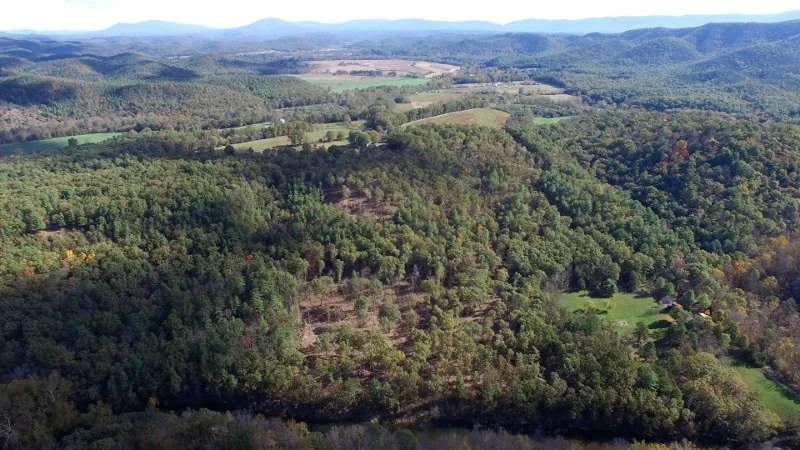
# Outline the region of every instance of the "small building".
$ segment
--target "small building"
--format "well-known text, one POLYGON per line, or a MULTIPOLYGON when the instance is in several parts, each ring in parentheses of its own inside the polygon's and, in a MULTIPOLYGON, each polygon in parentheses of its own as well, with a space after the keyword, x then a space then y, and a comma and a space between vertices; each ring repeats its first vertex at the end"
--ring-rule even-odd
POLYGON ((677 303, 674 298, 668 295, 666 295, 661 298, 660 303, 661 307, 665 309, 669 309, 677 305, 677 303))

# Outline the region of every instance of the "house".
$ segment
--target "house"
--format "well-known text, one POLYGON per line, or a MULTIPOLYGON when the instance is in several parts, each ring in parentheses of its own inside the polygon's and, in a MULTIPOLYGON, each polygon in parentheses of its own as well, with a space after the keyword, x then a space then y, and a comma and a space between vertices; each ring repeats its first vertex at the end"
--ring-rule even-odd
POLYGON ((664 295, 660 300, 660 304, 662 308, 667 309, 671 308, 677 305, 677 303, 674 298, 668 295, 664 295))

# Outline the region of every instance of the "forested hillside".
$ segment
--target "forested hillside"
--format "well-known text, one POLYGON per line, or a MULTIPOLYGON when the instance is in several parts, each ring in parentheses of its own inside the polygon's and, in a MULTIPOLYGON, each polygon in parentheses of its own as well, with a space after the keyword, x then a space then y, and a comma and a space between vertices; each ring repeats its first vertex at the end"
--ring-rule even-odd
MULTIPOLYGON (((44 430, 13 419, 19 439, 52 439, 81 426, 81 414, 101 405, 119 412, 155 405, 170 408, 207 405, 229 408, 255 407, 267 412, 286 409, 303 419, 361 418, 367 410, 387 417, 436 413, 441 417, 490 417, 499 424, 606 430, 653 436, 677 435, 748 440, 767 438, 779 423, 715 357, 734 349, 771 362, 791 380, 795 353, 771 345, 738 306, 761 301, 760 274, 745 273, 764 246, 790 235, 797 222, 795 169, 800 133, 794 126, 760 126, 695 114, 602 114, 555 126, 516 125, 509 133, 484 128, 423 126, 390 133, 386 146, 225 157, 153 136, 82 147, 64 154, 2 163, 3 309, 0 372, 14 381, 3 390, 6 414, 39 389, 38 376, 59 384, 74 413, 44 430), (649 329, 621 337, 591 310, 568 314, 554 303, 553 289, 585 289, 605 296, 619 289, 673 296, 683 304, 665 330, 649 329), (755 277, 752 293, 736 294, 738 276, 755 277), (714 310, 713 320, 701 320, 692 311, 714 310)), ((792 330, 775 323, 768 333, 779 341, 793 339, 792 330)), ((43 404, 34 414, 54 414, 43 404)), ((776 295, 784 288, 773 276, 776 295)))

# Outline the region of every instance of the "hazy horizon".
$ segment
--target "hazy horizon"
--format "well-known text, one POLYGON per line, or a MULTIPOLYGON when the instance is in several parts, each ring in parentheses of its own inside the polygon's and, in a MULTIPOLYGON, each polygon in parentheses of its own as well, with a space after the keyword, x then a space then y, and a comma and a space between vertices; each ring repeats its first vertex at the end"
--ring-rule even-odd
POLYGON ((776 0, 732 6, 727 2, 716 0, 701 3, 684 0, 679 0, 666 4, 633 3, 623 0, 597 3, 584 0, 575 2, 543 5, 496 4, 492 7, 480 6, 451 2, 430 3, 419 0, 408 0, 402 9, 377 6, 364 0, 347 0, 345 4, 324 2, 318 0, 310 1, 308 7, 298 8, 296 4, 280 3, 264 8, 262 4, 249 0, 228 0, 222 8, 200 7, 186 0, 141 0, 135 3, 119 0, 37 0, 9 5, 0 20, 0 30, 7 31, 22 30, 45 31, 93 31, 102 30, 119 23, 137 23, 147 21, 161 21, 204 26, 211 28, 229 28, 243 26, 265 18, 275 18, 290 22, 309 21, 333 24, 357 20, 395 20, 414 19, 455 22, 470 21, 484 21, 504 25, 514 21, 530 19, 559 20, 575 20, 620 17, 710 15, 773 15, 800 9, 795 0, 776 0))

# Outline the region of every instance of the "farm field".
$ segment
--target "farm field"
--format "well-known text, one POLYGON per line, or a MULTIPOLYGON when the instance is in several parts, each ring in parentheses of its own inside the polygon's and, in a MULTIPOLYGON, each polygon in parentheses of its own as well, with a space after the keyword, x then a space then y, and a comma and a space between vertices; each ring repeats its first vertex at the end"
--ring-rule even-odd
POLYGON ((406 112, 413 109, 426 107, 432 104, 460 100, 482 92, 496 96, 503 95, 518 95, 522 89, 523 95, 546 99, 554 103, 569 103, 576 102, 578 98, 564 93, 563 89, 554 86, 543 84, 531 84, 511 83, 496 85, 488 83, 479 83, 477 84, 460 84, 447 88, 421 92, 409 97, 409 103, 402 103, 395 106, 396 112, 406 112))
POLYGON ((388 77, 355 76, 312 73, 312 74, 297 75, 307 82, 331 89, 332 92, 339 93, 349 90, 360 89, 383 86, 417 86, 426 84, 431 80, 424 78, 388 77))
MULTIPOLYGON (((345 145, 349 142, 345 140, 321 143, 318 141, 326 136, 327 131, 332 131, 337 134, 341 131, 347 134, 352 130, 362 129, 363 121, 355 121, 348 127, 343 123, 324 124, 314 125, 314 130, 305 134, 309 143, 322 146, 327 148, 333 145, 345 145)), ((276 137, 234 144, 233 147, 238 150, 246 150, 252 147, 254 151, 260 152, 272 148, 283 146, 287 146, 291 143, 288 137, 283 136, 276 137)))
POLYGON ((576 311, 585 308, 588 303, 601 312, 602 316, 611 321, 616 328, 626 333, 632 332, 637 322, 642 321, 651 329, 661 328, 671 319, 668 315, 661 312, 661 307, 653 297, 640 297, 634 294, 626 293, 618 293, 610 298, 612 308, 607 311, 604 304, 609 299, 601 298, 592 298, 584 290, 583 292, 565 293, 560 294, 557 300, 560 305, 571 311, 576 311))
POLYGON ((510 115, 503 111, 491 108, 480 108, 444 114, 408 123, 402 126, 407 126, 425 124, 451 124, 474 125, 488 126, 498 128, 503 127, 510 115))
POLYGON ((370 71, 395 72, 398 77, 403 77, 409 75, 419 76, 425 78, 432 78, 446 74, 455 74, 461 67, 453 65, 423 61, 418 61, 398 59, 388 59, 386 60, 334 60, 314 61, 310 62, 309 72, 316 73, 334 73, 338 71, 352 72, 355 71, 370 71))
POLYGON ((750 367, 742 365, 734 365, 733 368, 742 378, 750 390, 760 398, 767 408, 774 412, 784 422, 800 420, 800 404, 792 398, 792 393, 787 391, 777 383, 768 378, 760 368, 750 367))
POLYGON ((122 133, 98 133, 94 134, 90 134, 62 137, 36 141, 32 141, 20 143, 15 143, 0 145, 0 156, 7 156, 14 155, 19 149, 24 154, 38 153, 43 151, 63 148, 67 146, 69 138, 77 138, 78 144, 95 143, 102 142, 117 136, 122 133))

